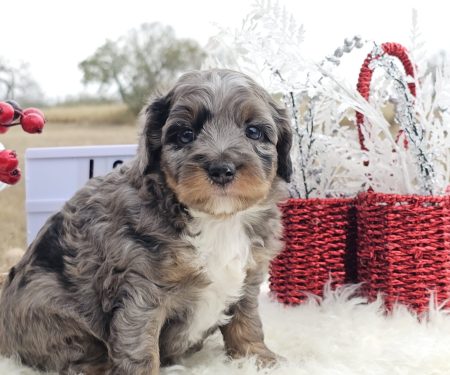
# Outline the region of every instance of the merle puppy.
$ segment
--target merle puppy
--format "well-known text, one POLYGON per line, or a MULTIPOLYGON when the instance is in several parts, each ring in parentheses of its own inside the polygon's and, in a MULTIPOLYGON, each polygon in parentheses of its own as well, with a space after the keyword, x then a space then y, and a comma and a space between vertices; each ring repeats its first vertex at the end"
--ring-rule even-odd
POLYGON ((206 337, 219 328, 222 332, 227 352, 233 357, 256 355, 262 363, 271 363, 277 358, 264 344, 262 327, 258 312, 258 293, 270 260, 281 248, 281 222, 277 206, 291 173, 290 151, 291 131, 286 114, 265 91, 246 75, 228 70, 194 71, 182 76, 168 94, 153 101, 144 112, 144 124, 136 159, 103 177, 93 179, 48 220, 19 263, 10 270, 0 300, 0 354, 8 356, 16 356, 25 364, 41 370, 57 371, 62 374, 158 374, 160 365, 171 364, 184 355, 199 348, 206 337))

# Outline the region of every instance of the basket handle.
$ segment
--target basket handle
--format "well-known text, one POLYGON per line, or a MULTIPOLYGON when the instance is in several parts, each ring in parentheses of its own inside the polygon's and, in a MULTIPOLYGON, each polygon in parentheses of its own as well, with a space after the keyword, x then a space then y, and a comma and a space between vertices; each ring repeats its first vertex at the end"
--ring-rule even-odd
MULTIPOLYGON (((397 43, 383 43, 381 46, 382 50, 387 54, 398 58, 404 67, 406 74, 412 76, 414 79, 414 67, 408 56, 406 48, 397 43)), ((358 78, 357 89, 362 96, 367 100, 369 99, 371 78, 372 80, 373 70, 369 66, 372 60, 378 58, 378 56, 373 56, 369 53, 363 63, 358 78)), ((364 115, 360 112, 356 112, 356 122, 358 130, 358 135, 360 146, 363 151, 368 151, 368 150, 364 143, 364 136, 362 131, 362 127, 364 122, 364 115)), ((415 83, 411 82, 407 84, 409 89, 414 98, 416 95, 416 90, 415 83)), ((396 139, 403 133, 401 129, 396 139)), ((407 141, 405 138, 405 147, 407 147, 407 141)))

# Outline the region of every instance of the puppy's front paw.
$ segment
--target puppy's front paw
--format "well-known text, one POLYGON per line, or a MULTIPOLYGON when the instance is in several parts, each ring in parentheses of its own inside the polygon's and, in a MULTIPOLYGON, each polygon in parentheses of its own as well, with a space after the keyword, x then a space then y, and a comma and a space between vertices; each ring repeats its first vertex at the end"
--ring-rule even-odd
POLYGON ((277 364, 287 361, 285 358, 276 354, 269 349, 262 343, 258 343, 256 344, 248 345, 245 350, 237 351, 229 351, 230 356, 235 359, 246 357, 255 357, 258 368, 267 368, 273 367, 277 364))
POLYGON ((256 354, 256 362, 259 369, 264 368, 271 368, 279 364, 288 361, 283 357, 278 355, 267 349, 266 352, 256 354))

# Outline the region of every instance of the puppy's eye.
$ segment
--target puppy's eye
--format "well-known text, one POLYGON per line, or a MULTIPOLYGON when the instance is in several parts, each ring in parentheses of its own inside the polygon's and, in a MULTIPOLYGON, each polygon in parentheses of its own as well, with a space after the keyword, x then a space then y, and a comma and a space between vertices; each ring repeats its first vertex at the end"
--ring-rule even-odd
POLYGON ((254 140, 259 140, 263 138, 263 134, 262 130, 258 127, 254 126, 247 126, 245 132, 246 136, 251 139, 254 140))
POLYGON ((194 132, 190 129, 184 129, 178 133, 178 142, 181 144, 188 144, 194 141, 195 140, 195 136, 194 132))

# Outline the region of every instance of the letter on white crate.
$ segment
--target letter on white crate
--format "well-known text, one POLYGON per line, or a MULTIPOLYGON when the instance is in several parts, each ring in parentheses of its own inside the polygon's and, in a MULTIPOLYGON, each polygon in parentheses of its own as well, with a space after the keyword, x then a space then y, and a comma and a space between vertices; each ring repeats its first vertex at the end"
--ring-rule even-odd
POLYGON ((104 146, 63 147, 45 148, 31 148, 26 150, 26 205, 27 227, 27 238, 28 244, 32 242, 39 230, 50 215, 59 210, 66 201, 91 178, 106 174, 119 165, 135 156, 137 145, 109 145, 104 146))

